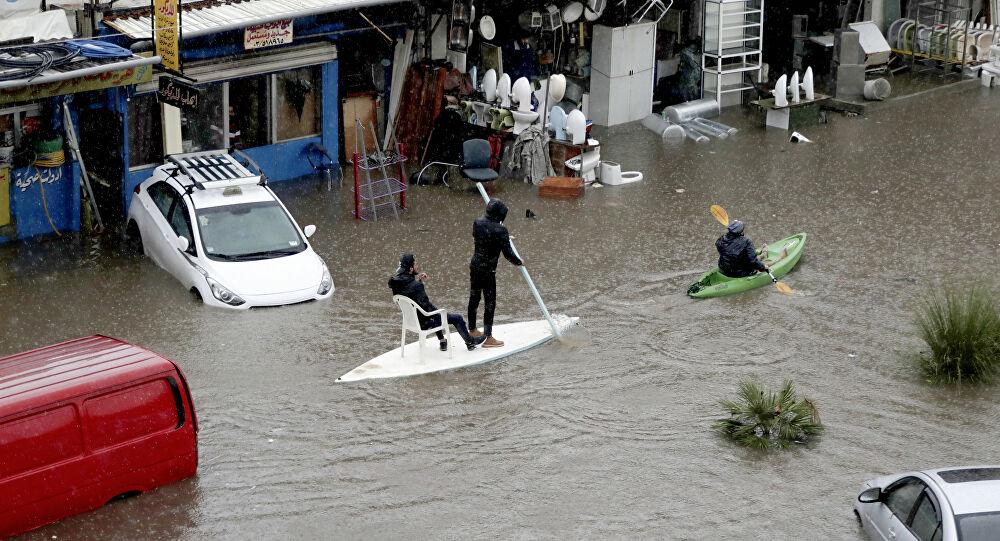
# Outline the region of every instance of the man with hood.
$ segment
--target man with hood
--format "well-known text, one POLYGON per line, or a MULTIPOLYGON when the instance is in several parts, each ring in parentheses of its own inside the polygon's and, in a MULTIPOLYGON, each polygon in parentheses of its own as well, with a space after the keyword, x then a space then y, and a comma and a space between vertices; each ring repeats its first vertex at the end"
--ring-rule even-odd
MULTIPOLYGON (((421 271, 420 266, 411 253, 401 255, 399 265, 394 276, 389 279, 388 284, 394 295, 402 295, 412 300, 425 311, 430 312, 437 310, 427 296, 423 282, 429 278, 427 274, 421 271)), ((447 323, 454 326, 470 351, 486 340, 486 336, 470 337, 464 318, 460 314, 448 312, 447 317, 447 323)), ((417 315, 422 329, 432 328, 440 325, 440 315, 425 316, 418 311, 417 315)), ((447 339, 442 331, 437 331, 441 351, 448 351, 447 339)))
POLYGON ((468 319, 473 337, 486 336, 483 347, 501 347, 505 344, 492 336, 492 330, 496 300, 496 279, 495 274, 500 254, 517 267, 524 264, 515 253, 511 245, 508 230, 502 223, 509 210, 499 199, 490 199, 487 205, 485 215, 475 220, 473 225, 474 253, 470 262, 470 297, 468 309, 468 319), (481 296, 485 302, 483 322, 484 329, 481 334, 476 328, 476 318, 481 296))
POLYGON ((729 224, 727 232, 716 241, 716 247, 720 255, 718 265, 719 270, 727 277, 736 278, 751 276, 756 272, 768 272, 767 266, 758 259, 754 246, 751 240, 744 236, 745 224, 738 220, 734 220, 729 224))

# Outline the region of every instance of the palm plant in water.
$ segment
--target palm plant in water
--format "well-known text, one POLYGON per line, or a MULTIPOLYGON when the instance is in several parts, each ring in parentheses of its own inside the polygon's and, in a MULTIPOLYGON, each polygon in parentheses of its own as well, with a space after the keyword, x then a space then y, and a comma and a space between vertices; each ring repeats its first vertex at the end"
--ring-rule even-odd
POLYGON ((797 397, 792 382, 787 379, 777 393, 767 391, 754 379, 744 379, 738 386, 738 398, 734 401, 725 400, 720 403, 730 416, 716 421, 715 426, 732 439, 743 446, 759 449, 785 448, 794 443, 804 443, 811 437, 819 434, 823 428, 815 405, 808 399, 797 397))
POLYGON ((930 351, 917 356, 917 362, 927 379, 933 382, 980 382, 993 380, 1000 369, 1000 313, 996 302, 989 289, 980 283, 965 288, 947 287, 940 291, 929 293, 921 302, 918 308, 916 319, 920 337, 925 341, 930 351))

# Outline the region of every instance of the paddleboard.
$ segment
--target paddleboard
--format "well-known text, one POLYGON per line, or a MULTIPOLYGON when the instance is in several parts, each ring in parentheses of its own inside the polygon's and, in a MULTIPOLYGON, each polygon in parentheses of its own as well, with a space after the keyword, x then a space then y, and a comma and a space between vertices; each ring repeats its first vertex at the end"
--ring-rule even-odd
MULTIPOLYGON (((448 336, 451 353, 440 351, 437 338, 434 334, 427 338, 421 351, 416 340, 406 344, 404 348, 397 348, 381 355, 353 369, 335 381, 346 382, 412 376, 450 370, 492 362, 545 343, 553 338, 552 330, 546 319, 498 325, 493 326, 493 336, 504 342, 504 346, 496 348, 477 347, 473 352, 467 350, 464 342, 456 331, 448 336)), ((579 318, 554 314, 554 319, 561 332, 575 324, 579 318)), ((414 334, 407 333, 412 338, 414 334)))

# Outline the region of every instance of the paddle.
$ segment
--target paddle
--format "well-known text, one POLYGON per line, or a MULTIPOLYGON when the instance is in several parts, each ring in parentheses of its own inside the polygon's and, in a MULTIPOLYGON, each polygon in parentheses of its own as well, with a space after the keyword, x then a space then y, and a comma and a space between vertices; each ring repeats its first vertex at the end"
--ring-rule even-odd
MULTIPOLYGON (((558 327, 555 323, 542 300, 538 291, 525 266, 522 264, 519 268, 531 291, 534 297, 550 326, 555 337, 561 339, 562 337, 558 327)), ((477 181, 476 185, 485 202, 488 204, 490 199, 482 184, 477 181)), ((520 260, 520 256, 511 239, 510 243, 511 249, 520 260)))
MULTIPOLYGON (((710 212, 720 224, 728 227, 730 223, 729 215, 725 209, 718 205, 710 205, 710 212)), ((779 282, 774 276, 768 268, 767 273, 770 277, 775 285, 778 291, 784 294, 789 295, 793 293, 792 288, 783 282, 779 282)))

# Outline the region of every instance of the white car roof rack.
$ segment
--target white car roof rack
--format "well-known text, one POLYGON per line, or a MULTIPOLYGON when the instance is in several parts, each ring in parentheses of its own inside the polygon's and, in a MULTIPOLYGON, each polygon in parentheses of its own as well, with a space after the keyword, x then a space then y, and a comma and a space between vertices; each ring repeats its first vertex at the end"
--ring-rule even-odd
POLYGON ((200 152, 168 155, 166 161, 176 166, 173 177, 180 173, 187 177, 192 184, 188 189, 196 188, 200 190, 252 184, 266 185, 266 177, 254 161, 238 150, 233 150, 257 170, 257 174, 253 173, 237 160, 235 156, 224 150, 213 150, 200 152))

